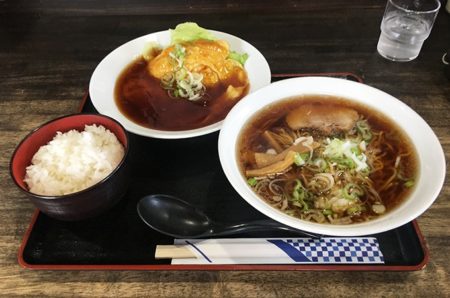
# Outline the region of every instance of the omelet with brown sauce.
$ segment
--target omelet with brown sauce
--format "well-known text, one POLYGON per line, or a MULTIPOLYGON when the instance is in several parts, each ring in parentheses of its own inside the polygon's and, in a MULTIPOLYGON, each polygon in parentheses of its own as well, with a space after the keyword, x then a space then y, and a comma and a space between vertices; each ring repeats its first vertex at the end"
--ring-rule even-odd
MULTIPOLYGON (((228 43, 222 40, 198 40, 180 44, 185 48, 184 67, 188 70, 203 75, 202 82, 206 89, 213 88, 219 85, 226 86, 226 91, 220 96, 231 100, 238 99, 247 89, 249 82, 247 74, 243 66, 238 62, 228 58, 230 53, 229 47, 228 43)), ((175 46, 169 46, 153 59, 149 61, 147 68, 151 76, 160 79, 169 73, 174 71, 174 64, 173 59, 169 54, 174 51, 175 46)))

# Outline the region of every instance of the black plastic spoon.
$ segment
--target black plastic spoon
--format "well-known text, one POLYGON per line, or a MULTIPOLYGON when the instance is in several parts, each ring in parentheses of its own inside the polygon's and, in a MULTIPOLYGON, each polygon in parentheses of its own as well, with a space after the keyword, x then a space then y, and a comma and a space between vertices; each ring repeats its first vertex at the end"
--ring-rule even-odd
POLYGON ((253 232, 271 230, 277 230, 293 232, 315 238, 321 238, 318 235, 312 234, 290 227, 269 219, 230 224, 226 224, 213 221, 199 209, 180 199, 173 196, 161 194, 156 194, 143 197, 137 204, 137 211, 140 217, 147 225, 161 233, 177 238, 203 238, 215 236, 223 236, 247 232, 253 232))

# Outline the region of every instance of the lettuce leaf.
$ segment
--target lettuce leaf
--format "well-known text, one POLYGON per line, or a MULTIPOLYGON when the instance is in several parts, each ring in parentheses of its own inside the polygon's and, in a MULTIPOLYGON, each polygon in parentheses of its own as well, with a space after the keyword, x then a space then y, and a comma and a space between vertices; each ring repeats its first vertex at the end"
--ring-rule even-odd
MULTIPOLYGON (((185 42, 189 42, 201 39, 213 41, 217 39, 213 34, 206 29, 199 26, 193 22, 186 22, 176 26, 175 29, 170 29, 171 39, 171 45, 185 42)), ((243 66, 248 58, 248 54, 246 53, 241 54, 235 51, 230 51, 228 58, 236 61, 243 66)))
POLYGON ((249 57, 247 53, 245 53, 241 54, 235 51, 230 51, 228 58, 234 60, 238 62, 239 62, 243 67, 248 58, 249 57))
POLYGON ((186 22, 181 24, 177 25, 175 29, 170 29, 171 37, 171 44, 176 44, 178 43, 194 41, 199 39, 212 40, 218 40, 212 33, 205 29, 192 22, 186 22))

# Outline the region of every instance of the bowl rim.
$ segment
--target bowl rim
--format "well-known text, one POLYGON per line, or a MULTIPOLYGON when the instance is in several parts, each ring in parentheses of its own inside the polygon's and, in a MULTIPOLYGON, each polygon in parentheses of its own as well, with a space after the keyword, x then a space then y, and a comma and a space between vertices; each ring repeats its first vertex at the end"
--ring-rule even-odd
MULTIPOLYGON (((107 109, 102 102, 107 94, 103 94, 100 100, 95 97, 100 88, 96 87, 99 83, 102 70, 109 64, 111 59, 117 59, 116 56, 120 58, 121 52, 128 50, 128 48, 136 48, 137 44, 144 43, 151 41, 158 41, 164 47, 169 45, 170 29, 167 29, 142 35, 133 39, 126 41, 108 53, 98 64, 91 75, 88 88, 94 106, 99 112, 115 118, 122 123, 126 129, 135 134, 145 137, 151 137, 161 139, 183 139, 206 135, 217 131, 221 129, 223 123, 223 119, 209 125, 193 129, 183 130, 163 130, 146 127, 136 123, 123 114, 116 105, 114 93, 115 86, 118 77, 123 71, 137 57, 130 54, 125 63, 116 76, 112 79, 114 82, 112 88, 113 94, 107 109)), ((256 82, 257 87, 253 90, 250 71, 245 67, 249 77, 250 84, 249 93, 254 92, 261 88, 270 84, 271 80, 271 70, 267 60, 263 54, 252 44, 245 40, 237 36, 224 32, 211 29, 207 30, 212 33, 219 39, 227 40, 228 43, 238 43, 252 52, 247 63, 251 62, 254 59, 253 67, 259 67, 256 71, 253 79, 258 78, 256 82)), ((105 87, 103 83, 101 87, 105 87)))
MULTIPOLYGON (((437 198, 442 188, 445 178, 445 156, 441 145, 437 137, 431 128, 420 115, 402 101, 383 91, 365 84, 349 81, 344 79, 313 76, 287 79, 276 82, 249 95, 232 109, 226 118, 219 136, 218 147, 221 166, 228 180, 241 197, 254 208, 267 216, 284 224, 313 233, 335 236, 358 236, 379 233, 396 228, 416 218, 426 211, 437 198), (345 98, 373 109, 389 119, 399 126, 410 140, 418 155, 418 177, 416 186, 426 183, 432 183, 431 191, 425 190, 430 197, 425 200, 418 208, 414 207, 413 213, 398 220, 389 215, 403 213, 406 205, 412 208, 407 202, 418 192, 418 186, 414 188, 404 202, 386 214, 370 221, 348 225, 318 224, 292 217, 264 202, 246 183, 237 160, 237 143, 242 130, 253 116, 263 109, 278 101, 302 95, 328 95, 345 98), (436 154, 435 161, 439 163, 439 168, 435 169, 434 182, 429 182, 422 172, 425 168, 421 159, 421 152, 417 147, 411 133, 405 130, 399 122, 405 121, 390 116, 385 107, 381 108, 381 103, 390 103, 404 112, 417 121, 413 126, 416 125, 424 129, 436 146, 430 146, 436 154), (353 97, 348 90, 335 90, 328 92, 331 87, 317 88, 319 84, 324 86, 328 84, 334 87, 353 88, 349 90, 357 93, 353 97), (368 102, 368 98, 378 95, 382 98, 378 103, 368 102), (362 99, 360 93, 367 90, 367 99, 362 99), (316 92, 310 92, 307 88, 316 88, 316 92), (278 90, 277 95, 273 94, 274 90, 278 90), (308 84, 314 87, 304 87, 308 84), (283 87, 285 91, 279 92, 283 87)), ((420 187, 421 192, 425 192, 424 187, 420 187)))
POLYGON ((58 200, 58 201, 71 199, 76 196, 86 193, 104 183, 118 171, 124 164, 128 155, 130 146, 129 133, 123 126, 122 124, 113 118, 106 115, 93 113, 74 113, 72 114, 64 115, 50 120, 36 127, 23 137, 14 150, 12 155, 11 155, 9 167, 10 176, 17 187, 23 192, 28 195, 38 199, 47 200, 58 200), (59 121, 63 119, 70 118, 78 117, 80 116, 92 116, 104 118, 109 120, 117 124, 119 128, 123 131, 127 143, 125 147, 125 145, 121 143, 124 148, 124 155, 119 163, 112 172, 102 179, 89 187, 75 192, 63 195, 44 195, 36 194, 28 190, 23 188, 17 181, 13 173, 13 162, 19 149, 29 137, 30 137, 38 131, 44 128, 48 125, 54 122, 59 121))

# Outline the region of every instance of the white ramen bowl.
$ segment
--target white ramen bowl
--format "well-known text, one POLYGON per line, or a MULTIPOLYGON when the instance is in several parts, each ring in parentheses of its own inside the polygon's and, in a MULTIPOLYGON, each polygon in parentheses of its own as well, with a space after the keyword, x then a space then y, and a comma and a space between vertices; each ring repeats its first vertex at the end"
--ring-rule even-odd
MULTIPOLYGON (((105 57, 98 65, 93 73, 90 81, 89 90, 90 97, 94 106, 99 113, 109 116, 120 122, 128 131, 143 136, 165 139, 180 139, 204 135, 216 131, 220 129, 223 121, 219 121, 208 126, 187 130, 172 131, 152 129, 139 125, 128 118, 120 111, 115 102, 114 95, 114 91, 117 79, 121 73, 132 61, 141 56, 145 45, 151 42, 155 42, 164 48, 170 45, 170 31, 166 30, 139 37, 124 44, 117 48, 105 57)), ((231 50, 241 53, 248 53, 248 58, 244 67, 247 71, 250 87, 249 94, 269 84, 271 80, 271 74, 269 66, 263 55, 253 46, 249 43, 235 36, 225 33, 212 30, 208 30, 217 38, 228 42, 231 50)))
POLYGON ((305 231, 324 235, 339 236, 359 236, 379 233, 399 227, 415 219, 428 209, 437 197, 442 187, 445 176, 445 157, 441 146, 435 134, 429 126, 418 114, 405 104, 391 95, 372 87, 362 84, 341 79, 318 77, 305 77, 284 80, 272 84, 248 95, 233 108, 224 121, 219 138, 219 154, 222 167, 228 179, 237 192, 252 206, 267 216, 286 225, 305 231), (328 95, 346 98, 369 107, 380 112, 397 124, 407 135, 416 149, 418 157, 419 169, 418 178, 412 192, 398 207, 375 219, 367 222, 345 225, 318 224, 292 217, 269 205, 255 193, 247 183, 247 179, 242 175, 238 162, 237 143, 242 129, 251 118, 266 106, 281 100, 298 95, 328 95))

